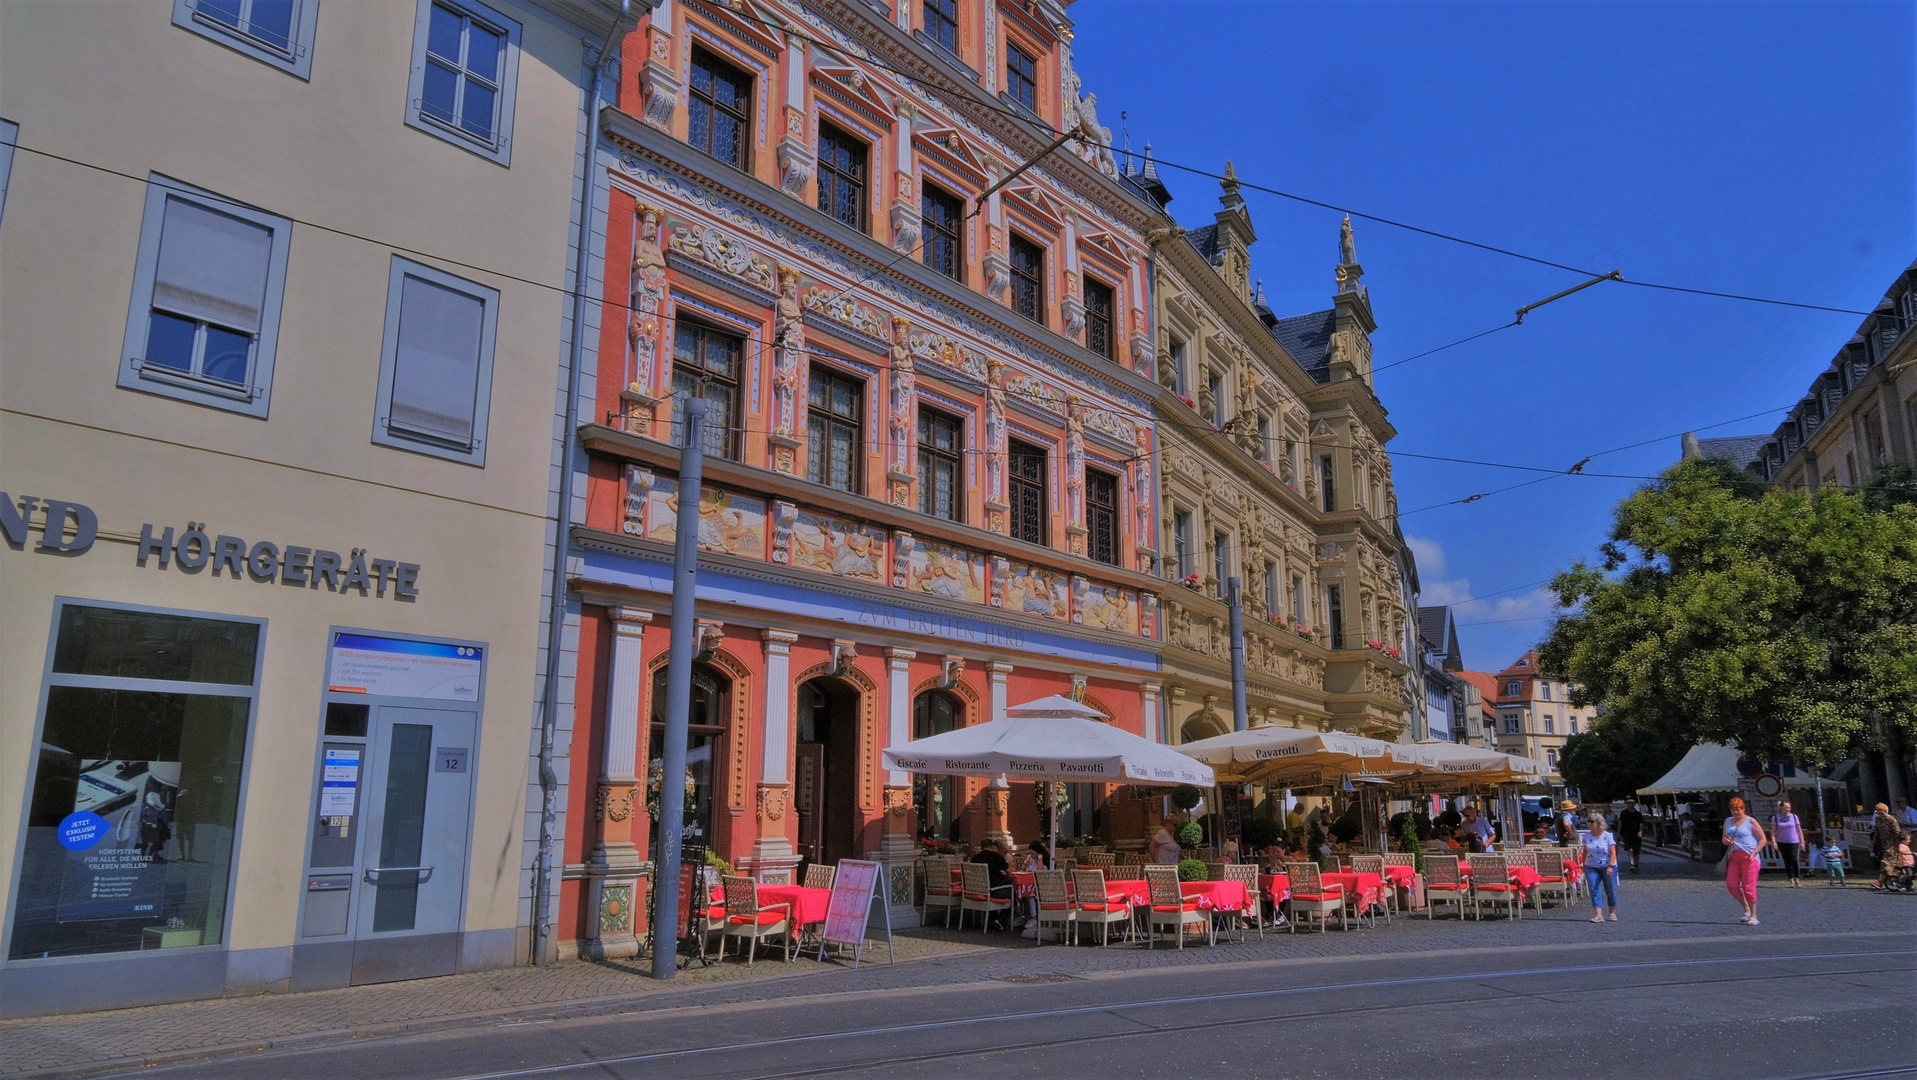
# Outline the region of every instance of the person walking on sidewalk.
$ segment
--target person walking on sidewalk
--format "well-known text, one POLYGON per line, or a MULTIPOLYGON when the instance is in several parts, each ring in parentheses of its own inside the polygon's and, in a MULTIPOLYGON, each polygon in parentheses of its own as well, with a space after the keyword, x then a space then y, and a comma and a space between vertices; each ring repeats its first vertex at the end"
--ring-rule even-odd
POLYGON ((1583 867, 1588 888, 1596 910, 1590 921, 1596 924, 1607 921, 1606 907, 1609 921, 1617 921, 1616 891, 1618 862, 1618 845, 1616 836, 1608 832, 1602 815, 1593 813, 1589 823, 1589 838, 1585 845, 1583 867))
POLYGON ((1618 842, 1629 856, 1631 872, 1638 872, 1642 846, 1643 815, 1635 801, 1630 801, 1619 815, 1617 837, 1618 842))
POLYGON ((1773 815, 1770 822, 1773 839, 1780 853, 1787 878, 1788 887, 1794 888, 1801 887, 1799 864, 1800 853, 1803 849, 1804 838, 1800 819, 1794 814, 1788 800, 1779 804, 1778 812, 1773 815))
POLYGON ((1739 921, 1752 926, 1759 925, 1757 909, 1757 882, 1761 863, 1759 854, 1768 842, 1764 829, 1757 821, 1746 813, 1746 804, 1742 798, 1730 799, 1730 815, 1723 825, 1722 842, 1727 849, 1728 861, 1726 884, 1731 894, 1739 901, 1745 912, 1739 921))

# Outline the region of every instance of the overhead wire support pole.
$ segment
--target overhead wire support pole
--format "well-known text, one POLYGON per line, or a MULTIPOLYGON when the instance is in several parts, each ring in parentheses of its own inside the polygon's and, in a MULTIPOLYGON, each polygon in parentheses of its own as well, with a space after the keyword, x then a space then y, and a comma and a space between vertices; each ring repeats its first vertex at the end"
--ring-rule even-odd
POLYGON ((1078 137, 1078 131, 1071 131, 1063 134, 1044 149, 1021 164, 1006 176, 992 185, 976 197, 973 215, 977 214, 991 196, 1071 139, 1078 137))
MULTIPOLYGON (((667 666, 667 688, 662 739, 655 887, 656 915, 651 927, 653 978, 671 980, 677 968, 678 908, 681 874, 695 874, 693 906, 704 904, 698 883, 704 867, 682 867, 686 762, 688 749, 693 653, 697 646, 696 576, 698 557, 697 526, 679 528, 675 542, 670 637, 667 666)), ((707 404, 703 398, 687 398, 682 407, 684 441, 680 451, 679 504, 695 514, 700 503, 707 404)))
POLYGON ((1521 324, 1526 314, 1543 306, 1605 281, 1623 281, 1622 270, 1618 269, 1607 274, 1594 277, 1587 281, 1562 291, 1544 299, 1517 309, 1515 315, 1514 324, 1521 324))

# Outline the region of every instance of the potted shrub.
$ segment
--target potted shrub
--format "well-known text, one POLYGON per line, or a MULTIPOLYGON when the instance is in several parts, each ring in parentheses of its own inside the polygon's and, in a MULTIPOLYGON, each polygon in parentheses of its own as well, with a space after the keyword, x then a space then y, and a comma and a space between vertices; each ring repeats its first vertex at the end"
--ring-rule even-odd
POLYGON ((1186 822, 1175 830, 1174 836, 1182 851, 1188 852, 1197 850, 1203 846, 1205 840, 1203 827, 1198 822, 1186 822))
POLYGON ((1195 858, 1184 858, 1179 861, 1177 865, 1179 881, 1202 881, 1207 879, 1208 870, 1206 862, 1195 858))
POLYGON ((1190 784, 1179 784, 1173 790, 1170 797, 1173 806, 1182 811, 1189 811, 1195 808, 1201 800, 1202 794, 1199 788, 1190 784))

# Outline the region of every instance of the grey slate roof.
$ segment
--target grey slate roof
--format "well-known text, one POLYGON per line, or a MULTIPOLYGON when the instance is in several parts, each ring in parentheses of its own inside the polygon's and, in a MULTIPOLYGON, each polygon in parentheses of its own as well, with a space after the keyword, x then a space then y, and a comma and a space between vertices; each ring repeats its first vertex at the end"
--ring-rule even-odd
POLYGON ((1185 237, 1206 260, 1215 265, 1218 253, 1217 238, 1217 226, 1216 223, 1186 230, 1185 237))
POLYGON ((1764 444, 1772 438, 1769 434, 1698 439, 1701 456, 1728 462, 1740 469, 1744 469, 1757 460, 1764 444))
POLYGON ((1335 324, 1335 310, 1275 319, 1270 326, 1272 334, 1286 350, 1315 381, 1323 383, 1328 381, 1329 374, 1328 367, 1329 347, 1335 324))

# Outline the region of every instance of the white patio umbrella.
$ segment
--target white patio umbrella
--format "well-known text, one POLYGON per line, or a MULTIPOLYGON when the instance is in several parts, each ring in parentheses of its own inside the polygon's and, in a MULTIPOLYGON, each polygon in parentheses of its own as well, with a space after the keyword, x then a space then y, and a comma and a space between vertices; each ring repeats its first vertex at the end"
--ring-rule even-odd
POLYGON ((1176 750, 1215 767, 1227 780, 1249 782, 1276 775, 1321 777, 1328 774, 1363 775, 1403 774, 1416 768, 1407 746, 1340 732, 1324 732, 1269 726, 1234 732, 1180 745, 1176 750))
MULTIPOLYGON (((1125 731, 1105 721, 1098 711, 1065 696, 1050 696, 1007 709, 1006 718, 957 729, 883 750, 882 757, 886 769, 924 774, 978 776, 1047 782, 1095 782, 1211 786, 1215 781, 1212 768, 1175 750, 1125 731)), ((1051 847, 1055 858, 1056 812, 1052 814, 1051 847)))

